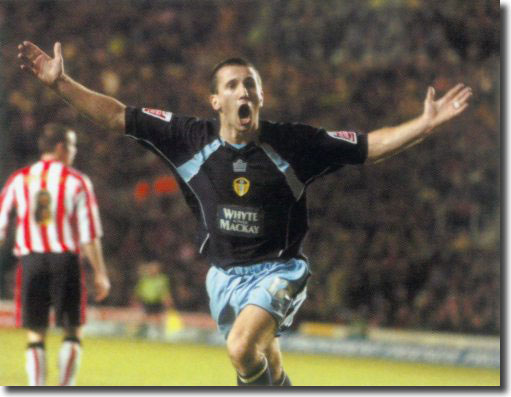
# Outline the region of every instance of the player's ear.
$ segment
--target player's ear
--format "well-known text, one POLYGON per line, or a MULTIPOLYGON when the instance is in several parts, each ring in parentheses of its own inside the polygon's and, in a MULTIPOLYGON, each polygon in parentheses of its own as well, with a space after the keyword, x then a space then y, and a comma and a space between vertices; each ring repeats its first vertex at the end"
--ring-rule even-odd
POLYGON ((218 96, 219 95, 213 94, 211 95, 210 96, 210 103, 214 111, 218 112, 220 109, 220 102, 218 96))
POLYGON ((260 91, 260 107, 263 107, 264 101, 264 93, 262 89, 260 91))

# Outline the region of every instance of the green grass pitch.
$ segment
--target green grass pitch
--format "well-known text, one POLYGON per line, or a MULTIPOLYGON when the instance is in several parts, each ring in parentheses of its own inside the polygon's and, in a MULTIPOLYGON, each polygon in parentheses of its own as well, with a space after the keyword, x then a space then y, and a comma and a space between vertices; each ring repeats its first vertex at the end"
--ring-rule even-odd
MULTIPOLYGON (((122 338, 96 338, 88 337, 83 340, 83 351, 81 368, 77 380, 77 386, 235 386, 235 376, 223 347, 163 343, 122 338)), ((313 355, 284 352, 284 365, 295 386, 500 386, 500 371, 496 369, 479 369, 387 361, 377 359, 340 357, 313 355)), ((26 386, 26 378, 24 370, 24 353, 26 345, 25 331, 0 329, 0 386, 26 386)), ((48 386, 57 385, 57 357, 61 336, 50 332, 47 343, 48 386)))

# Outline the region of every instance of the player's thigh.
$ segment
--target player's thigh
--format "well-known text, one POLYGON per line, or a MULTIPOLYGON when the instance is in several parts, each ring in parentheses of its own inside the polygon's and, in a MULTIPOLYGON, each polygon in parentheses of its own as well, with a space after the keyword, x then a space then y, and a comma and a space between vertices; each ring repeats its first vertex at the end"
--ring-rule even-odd
POLYGON ((82 276, 78 256, 71 254, 53 254, 51 259, 52 273, 52 299, 54 304, 56 315, 57 325, 68 327, 76 327, 80 325, 81 319, 81 313, 84 309, 82 299, 82 276))
POLYGON ((49 274, 45 260, 44 254, 32 254, 20 257, 21 265, 21 311, 23 322, 23 327, 36 330, 45 329, 48 325, 49 311, 51 300, 50 293, 51 287, 51 283, 49 274))
POLYGON ((263 353, 273 341, 278 325, 276 319, 267 311, 256 305, 246 305, 241 311, 234 322, 233 326, 228 336, 227 341, 228 346, 240 346, 248 348, 254 347, 263 353))

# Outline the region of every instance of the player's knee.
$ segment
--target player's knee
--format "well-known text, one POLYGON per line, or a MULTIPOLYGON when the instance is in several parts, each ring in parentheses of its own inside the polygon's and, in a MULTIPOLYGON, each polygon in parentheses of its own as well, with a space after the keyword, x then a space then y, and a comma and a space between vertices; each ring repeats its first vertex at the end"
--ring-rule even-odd
POLYGON ((46 329, 44 328, 29 328, 27 334, 29 343, 40 343, 45 341, 46 335, 46 329))
POLYGON ((246 339, 240 338, 229 338, 227 342, 227 348, 230 360, 236 368, 242 372, 252 369, 253 367, 257 365, 257 351, 253 343, 249 343, 246 339))

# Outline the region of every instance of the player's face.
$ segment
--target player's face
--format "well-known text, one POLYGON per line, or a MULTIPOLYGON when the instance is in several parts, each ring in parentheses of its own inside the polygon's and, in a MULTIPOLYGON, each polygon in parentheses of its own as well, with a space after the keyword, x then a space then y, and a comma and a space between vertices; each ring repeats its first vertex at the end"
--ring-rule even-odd
POLYGON ((217 75, 217 93, 211 96, 211 103, 214 110, 219 112, 221 122, 238 131, 257 130, 259 121, 259 110, 263 104, 263 94, 261 85, 256 71, 252 68, 239 65, 227 65, 218 70, 217 75))

